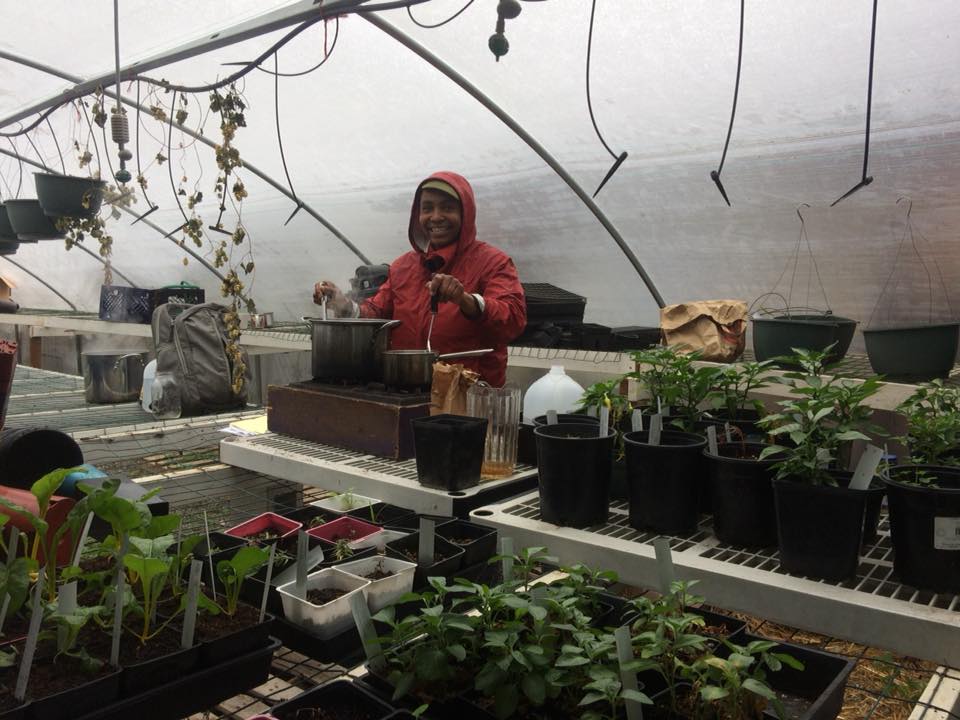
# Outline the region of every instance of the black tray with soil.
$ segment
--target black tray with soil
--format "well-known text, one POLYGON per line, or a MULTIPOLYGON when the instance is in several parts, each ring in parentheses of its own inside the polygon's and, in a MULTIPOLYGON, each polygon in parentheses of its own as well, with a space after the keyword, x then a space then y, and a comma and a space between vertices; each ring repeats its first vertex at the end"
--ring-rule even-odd
POLYGON ((259 609, 240 603, 234 616, 229 616, 222 612, 216 615, 205 613, 198 615, 196 622, 196 641, 200 648, 200 667, 210 667, 247 653, 267 645, 275 617, 267 612, 263 623, 259 622, 259 609))
POLYGON ((427 579, 432 576, 442 576, 448 578, 456 576, 461 566, 464 550, 446 540, 438 535, 434 536, 434 562, 428 566, 422 566, 418 561, 419 531, 401 538, 386 543, 386 556, 417 563, 414 582, 414 590, 428 586, 427 579))
POLYGON ((496 553, 497 533, 496 529, 479 525, 463 520, 458 520, 441 525, 436 528, 436 534, 464 550, 462 566, 472 566, 488 559, 496 553))

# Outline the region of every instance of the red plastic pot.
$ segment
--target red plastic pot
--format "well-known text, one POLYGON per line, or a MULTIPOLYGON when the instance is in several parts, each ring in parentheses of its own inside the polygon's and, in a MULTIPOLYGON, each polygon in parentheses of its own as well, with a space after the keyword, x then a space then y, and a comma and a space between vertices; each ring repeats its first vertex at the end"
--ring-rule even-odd
MULTIPOLYGON (((46 517, 49 527, 47 535, 47 543, 52 542, 54 536, 74 506, 76 501, 70 498, 55 495, 51 498, 46 517)), ((37 498, 28 490, 0 486, 0 496, 34 514, 38 512, 37 498)), ((7 527, 16 527, 32 539, 34 530, 29 518, 4 506, 0 511, 10 517, 7 527)), ((69 532, 62 537, 57 549, 57 565, 67 565, 72 559, 73 544, 75 540, 69 532)), ((41 547, 38 557, 39 563, 45 563, 46 559, 41 547)))
POLYGON ((345 516, 309 530, 308 535, 334 543, 339 540, 343 539, 351 541, 361 539, 381 530, 381 527, 349 516, 345 516))
POLYGON ((247 538, 268 530, 273 530, 279 535, 279 539, 283 540, 293 536, 302 528, 302 523, 286 518, 271 512, 266 512, 226 530, 224 534, 242 538, 247 538))

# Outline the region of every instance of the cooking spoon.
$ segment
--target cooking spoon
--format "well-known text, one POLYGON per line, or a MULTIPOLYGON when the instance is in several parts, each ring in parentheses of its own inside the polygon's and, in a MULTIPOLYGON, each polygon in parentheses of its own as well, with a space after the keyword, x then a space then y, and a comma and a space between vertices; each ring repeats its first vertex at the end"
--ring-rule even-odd
POLYGON ((431 312, 426 343, 426 348, 428 352, 432 352, 430 340, 434 323, 438 313, 439 300, 436 294, 432 294, 430 301, 430 312, 431 312))

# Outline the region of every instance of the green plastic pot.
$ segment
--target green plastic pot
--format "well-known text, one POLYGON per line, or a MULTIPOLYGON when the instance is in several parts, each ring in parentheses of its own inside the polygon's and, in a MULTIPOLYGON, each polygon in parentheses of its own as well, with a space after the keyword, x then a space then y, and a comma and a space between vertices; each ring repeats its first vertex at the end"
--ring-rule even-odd
POLYGON ((105 181, 89 178, 43 173, 35 173, 35 181, 38 199, 44 213, 50 217, 67 217, 90 218, 98 214, 102 201, 105 181))
POLYGON ((845 356, 856 328, 856 321, 843 317, 831 315, 784 315, 773 317, 752 316, 754 354, 759 362, 782 356, 792 355, 795 348, 820 351, 835 343, 836 345, 826 360, 830 363, 838 362, 845 356))
POLYGON ((922 381, 947 377, 954 366, 960 338, 960 323, 946 323, 944 324, 904 326, 863 331, 868 357, 874 372, 889 377, 922 381))
POLYGON ((8 241, 2 240, 4 241, 0 241, 0 256, 15 255, 20 244, 18 240, 8 241))
POLYGON ((6 206, 0 203, 0 241, 17 241, 17 236, 10 223, 6 206))
POLYGON ((66 234, 58 231, 52 219, 45 214, 38 200, 34 199, 12 199, 5 202, 10 223, 20 242, 30 242, 42 239, 52 239, 61 238, 66 234))

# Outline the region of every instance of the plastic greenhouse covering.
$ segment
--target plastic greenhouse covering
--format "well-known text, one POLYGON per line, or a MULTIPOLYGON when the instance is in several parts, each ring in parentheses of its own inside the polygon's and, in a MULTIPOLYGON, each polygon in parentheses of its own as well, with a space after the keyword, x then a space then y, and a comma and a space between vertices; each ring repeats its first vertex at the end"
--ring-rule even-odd
MULTIPOLYGON (((588 297, 585 320, 612 326, 657 323, 657 303, 609 229, 634 253, 665 302, 732 297, 770 307, 785 302, 825 309, 869 324, 953 318, 951 307, 960 305, 960 82, 960 4, 947 0, 877 0, 868 169, 864 165, 873 0, 743 3, 743 45, 737 106, 722 174, 729 207, 709 175, 720 163, 732 113, 742 5, 735 0, 524 0, 519 15, 504 22, 509 51, 497 61, 487 44, 498 20, 497 0, 429 0, 406 7, 377 0, 166 2, 123 1, 118 14, 120 86, 130 121, 129 212, 108 220, 113 268, 141 288, 188 281, 219 297, 220 281, 211 269, 223 238, 229 258, 217 271, 237 270, 259 309, 287 321, 312 313, 311 286, 322 277, 346 287, 358 264, 389 262, 407 249, 407 221, 416 184, 434 170, 456 170, 475 186, 478 204, 478 236, 511 254, 524 282, 547 282, 588 297), (174 92, 150 80, 195 87, 211 85, 260 57, 262 62, 235 82, 246 109, 231 145, 273 185, 242 165, 228 181, 221 224, 228 233, 244 228, 242 244, 209 228, 219 217, 216 152, 189 132, 221 145, 220 116, 210 110, 210 91, 174 92), (234 42, 211 42, 235 30, 296 13, 300 19, 234 42), (503 111, 500 118, 437 66, 450 67, 503 111), (200 248, 183 237, 184 214, 201 218, 200 248), (622 152, 628 156, 591 202, 587 202, 622 152), (195 40, 212 43, 205 53, 174 53, 195 40), (831 206, 866 173, 874 182, 831 206), (275 51, 270 48, 305 22, 312 23, 275 51), (531 137, 554 162, 555 168, 520 136, 531 137), (323 219, 297 207, 280 186, 323 219), (161 58, 144 71, 133 63, 161 58), (809 244, 801 241, 800 210, 809 244), (131 221, 157 205, 142 223, 131 221)), ((25 2, 3 1, 0 50, 0 198, 35 197, 32 162, 79 176, 97 172, 111 181, 120 161, 109 131, 89 122, 98 99, 92 92, 80 101, 61 94, 86 80, 103 77, 105 92, 115 92, 114 4, 105 0, 25 2)), ((23 307, 66 308, 65 303, 24 270, 34 272, 81 309, 96 311, 105 267, 61 240, 22 245, 0 271, 16 284, 15 298, 23 307)), ((100 100, 108 117, 116 102, 109 93, 100 100)), ((97 255, 97 242, 89 236, 83 243, 97 255)))

